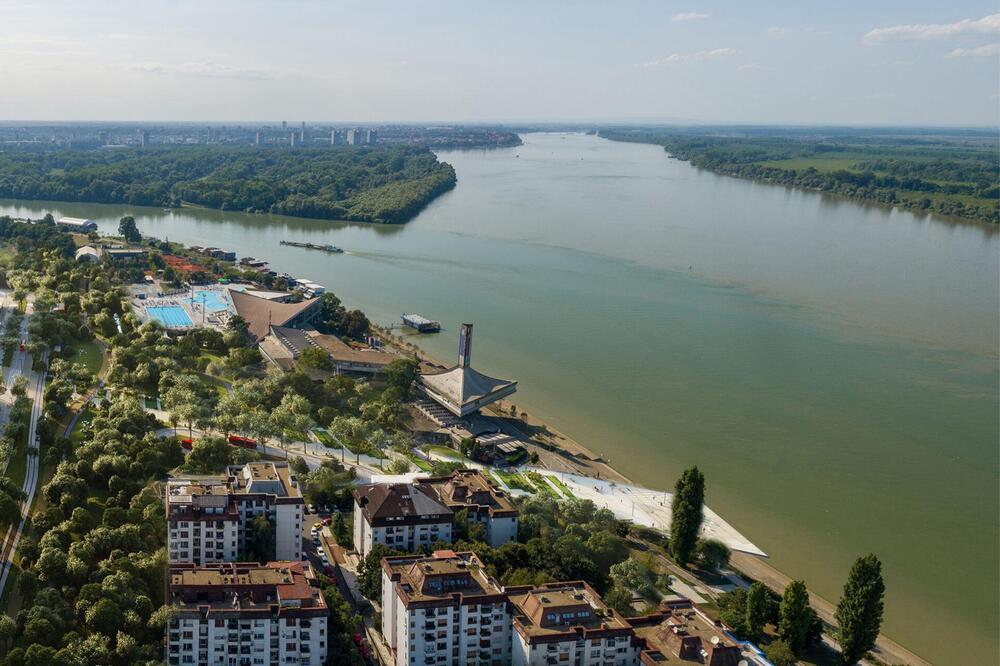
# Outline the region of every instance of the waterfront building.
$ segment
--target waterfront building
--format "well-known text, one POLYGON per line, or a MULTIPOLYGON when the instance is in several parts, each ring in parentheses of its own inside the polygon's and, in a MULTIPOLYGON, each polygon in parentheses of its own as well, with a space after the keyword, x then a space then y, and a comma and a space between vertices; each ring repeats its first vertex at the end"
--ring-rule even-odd
POLYGON ((429 546, 438 541, 451 542, 452 534, 453 512, 439 498, 433 488, 411 483, 392 483, 357 486, 353 489, 354 503, 354 547, 363 558, 377 544, 383 544, 397 550, 411 552, 423 546, 429 546))
POLYGON ((248 325, 250 334, 254 340, 261 340, 268 335, 271 326, 294 328, 302 328, 310 324, 319 313, 321 299, 315 298, 304 300, 297 303, 284 303, 272 299, 260 297, 236 290, 230 290, 230 296, 236 313, 245 319, 248 325))
POLYGON ((290 372, 303 351, 310 348, 322 349, 331 361, 331 369, 327 371, 311 370, 310 374, 316 379, 320 379, 329 374, 375 374, 400 357, 391 354, 371 349, 356 349, 333 335, 322 334, 313 328, 294 329, 286 327, 272 326, 268 335, 260 341, 259 348, 265 359, 283 372, 290 372))
POLYGON ((466 417, 495 402, 514 393, 517 387, 517 382, 490 377, 472 368, 471 359, 472 324, 462 324, 460 339, 459 365, 446 371, 419 375, 418 383, 420 388, 429 398, 443 407, 457 417, 466 417))
POLYGON ((448 476, 418 479, 413 482, 420 486, 433 488, 443 503, 455 513, 462 510, 466 511, 470 522, 476 522, 483 525, 487 542, 491 547, 498 548, 507 542, 516 540, 519 526, 519 512, 506 492, 495 487, 480 470, 476 469, 456 470, 448 476))
POLYGON ((288 665, 305 666, 320 666, 327 663, 329 610, 321 593, 314 573, 308 563, 275 561, 266 564, 238 563, 203 565, 171 565, 168 571, 167 602, 173 609, 167 632, 166 661, 172 666, 191 664, 210 666, 288 665))
POLYGON ((57 225, 73 231, 84 233, 98 230, 97 224, 91 220, 82 218, 70 217, 62 217, 57 221, 57 225))
POLYGON ((298 561, 301 557, 304 502, 299 484, 286 463, 252 462, 242 466, 230 466, 224 476, 173 479, 167 482, 166 505, 169 562, 213 563, 234 561, 247 549, 247 527, 256 516, 265 515, 275 528, 275 559, 298 561))
POLYGON ((139 247, 111 247, 104 249, 104 253, 113 263, 122 264, 127 264, 147 259, 149 253, 146 249, 139 247))
POLYGON ((421 666, 425 664, 452 666, 510 664, 511 618, 507 599, 500 585, 486 573, 486 567, 473 552, 436 551, 432 556, 403 556, 382 558, 382 633, 393 655, 395 666, 421 666))
POLYGON ((550 664, 574 664, 580 666, 633 666, 638 665, 643 642, 637 638, 630 624, 618 613, 608 607, 590 585, 582 581, 551 583, 536 587, 526 586, 512 587, 505 590, 512 606, 511 662, 512 666, 544 666, 550 664))

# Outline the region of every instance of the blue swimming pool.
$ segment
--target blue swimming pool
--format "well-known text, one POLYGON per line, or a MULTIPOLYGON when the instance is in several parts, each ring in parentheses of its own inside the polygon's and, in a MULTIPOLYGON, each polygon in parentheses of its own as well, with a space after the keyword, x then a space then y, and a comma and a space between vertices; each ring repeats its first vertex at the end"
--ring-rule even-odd
POLYGON ((179 306, 157 306, 153 307, 148 307, 147 311, 150 317, 167 327, 181 327, 192 326, 193 322, 183 308, 179 306))
POLYGON ((206 310, 212 312, 224 310, 228 309, 228 302, 224 296, 220 292, 212 290, 196 290, 188 301, 193 304, 204 305, 206 310))

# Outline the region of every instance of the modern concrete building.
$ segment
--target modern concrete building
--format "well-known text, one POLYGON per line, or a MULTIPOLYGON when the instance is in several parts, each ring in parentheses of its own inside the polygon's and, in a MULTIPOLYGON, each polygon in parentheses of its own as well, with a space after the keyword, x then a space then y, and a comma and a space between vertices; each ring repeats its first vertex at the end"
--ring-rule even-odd
POLYGON ((495 402, 514 393, 517 387, 517 382, 490 377, 476 370, 471 367, 471 354, 472 324, 462 324, 460 343, 459 364, 453 368, 442 372, 420 375, 419 380, 420 387, 427 396, 457 417, 466 417, 495 402))
POLYGON ((215 666, 320 666, 327 663, 329 612, 310 566, 306 562, 288 562, 215 564, 211 565, 172 565, 168 570, 167 601, 174 609, 167 632, 166 661, 172 666, 194 665, 215 666))
POLYGON ((519 526, 519 512, 506 492, 495 487, 480 470, 474 469, 456 470, 449 476, 418 479, 414 482, 421 487, 432 487, 442 502, 455 513, 465 509, 470 521, 482 524, 486 535, 486 542, 492 547, 497 548, 507 542, 516 540, 519 526))
POLYGON ((310 372, 317 381, 330 374, 374 374, 399 357, 388 353, 370 349, 356 349, 345 343, 335 336, 322 334, 311 327, 296 329, 286 327, 272 326, 269 333, 258 345, 263 356, 273 365, 284 372, 290 372, 303 351, 310 348, 316 348, 325 351, 331 363, 331 370, 310 372))
POLYGON ((438 497, 434 489, 410 483, 360 485, 352 491, 355 500, 354 513, 354 547, 363 558, 377 544, 384 544, 394 549, 411 552, 422 546, 429 546, 438 541, 451 543, 453 513, 438 497))
POLYGON ((57 221, 57 225, 73 231, 84 233, 97 230, 97 224, 91 220, 82 218, 68 217, 62 217, 57 221))
POLYGON ((315 298, 301 301, 297 303, 285 303, 267 298, 263 298, 235 290, 230 290, 230 296, 236 313, 246 320, 251 336, 258 341, 267 336, 272 326, 292 328, 302 328, 312 323, 319 312, 321 299, 315 298))
POLYGON ((242 466, 231 466, 224 477, 204 477, 170 480, 167 485, 166 509, 168 528, 168 558, 170 562, 189 562, 198 564, 234 561, 247 549, 248 523, 258 515, 266 515, 275 527, 275 559, 297 561, 301 558, 304 500, 297 480, 286 463, 252 462, 242 466))
POLYGON ((511 665, 516 666, 546 666, 550 664, 572 664, 580 666, 638 666, 643 642, 636 637, 632 627, 621 615, 606 606, 595 590, 582 580, 577 582, 552 583, 536 587, 525 586, 505 589, 512 606, 512 646, 511 665))
POLYGON ((415 556, 390 557, 382 559, 382 632, 393 654, 395 666, 422 666, 426 664, 449 666, 510 664, 511 620, 508 602, 499 583, 487 575, 485 566, 473 552, 436 551, 431 557, 415 556))

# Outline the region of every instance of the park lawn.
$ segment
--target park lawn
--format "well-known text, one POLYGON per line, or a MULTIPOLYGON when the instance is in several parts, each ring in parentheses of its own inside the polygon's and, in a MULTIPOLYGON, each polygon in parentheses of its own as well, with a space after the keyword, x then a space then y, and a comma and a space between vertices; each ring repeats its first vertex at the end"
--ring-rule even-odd
POLYGON ((420 470, 428 473, 432 471, 432 465, 425 460, 414 454, 409 454, 408 459, 420 470))
POLYGON ((547 476, 560 490, 567 498, 573 498, 575 497, 566 484, 559 478, 555 476, 547 476))
POLYGON ((210 387, 218 392, 220 397, 223 397, 228 394, 228 390, 226 382, 221 378, 205 373, 197 373, 196 375, 204 386, 210 387))
POLYGON ((524 474, 537 488, 551 497, 558 500, 562 499, 552 486, 547 483, 538 472, 531 471, 524 474))
POLYGON ((427 447, 428 451, 457 462, 467 462, 468 460, 459 452, 449 447, 438 445, 432 445, 427 447))
POLYGON ((324 429, 314 429, 312 432, 316 435, 320 442, 329 448, 340 448, 339 446, 330 433, 324 429))
POLYGON ((70 441, 74 448, 82 442, 86 434, 86 426, 88 426, 95 416, 94 412, 88 407, 81 414, 73 430, 70 434, 70 441))
POLYGON ((493 470, 509 488, 520 490, 534 494, 536 490, 525 477, 518 473, 511 473, 498 470, 493 470))
POLYGON ((72 361, 82 365, 92 374, 97 376, 102 366, 103 360, 103 350, 99 344, 93 341, 77 344, 76 352, 72 361))

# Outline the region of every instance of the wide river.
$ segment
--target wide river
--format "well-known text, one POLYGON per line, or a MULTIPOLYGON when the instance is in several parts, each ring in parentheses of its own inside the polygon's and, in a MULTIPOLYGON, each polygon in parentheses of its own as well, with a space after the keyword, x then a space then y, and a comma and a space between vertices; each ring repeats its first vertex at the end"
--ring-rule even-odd
POLYGON ((405 226, 373 226, 223 212, 39 202, 0 202, 0 213, 39 217, 45 212, 91 218, 113 232, 122 213, 135 215, 141 232, 190 244, 220 246, 270 261, 273 268, 320 282, 381 324, 395 323, 405 310, 442 320, 445 331, 419 340, 432 354, 457 357, 457 328, 462 321, 475 323, 474 364, 487 373, 519 380, 518 404, 605 456, 624 474, 652 488, 670 488, 683 468, 697 464, 706 472, 709 504, 771 556, 772 564, 835 602, 853 559, 870 551, 881 556, 888 585, 886 633, 937 664, 996 663, 998 651, 998 557, 1000 485, 998 450, 998 323, 1000 235, 982 226, 965 225, 714 175, 670 158, 659 147, 611 142, 585 135, 532 134, 516 149, 440 153, 457 171, 459 184, 405 226), (338 244, 349 251, 341 256, 278 245, 281 239, 338 244))

